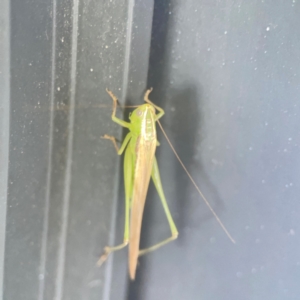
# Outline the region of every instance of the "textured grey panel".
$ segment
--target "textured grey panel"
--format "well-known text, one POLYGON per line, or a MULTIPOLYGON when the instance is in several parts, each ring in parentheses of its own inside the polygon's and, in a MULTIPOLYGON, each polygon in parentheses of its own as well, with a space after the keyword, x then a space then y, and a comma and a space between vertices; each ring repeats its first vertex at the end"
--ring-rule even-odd
MULTIPOLYGON (((10 155, 4 277, 4 299, 259 299, 297 299, 299 294, 299 200, 299 82, 299 4, 294 1, 267 1, 261 2, 237 1, 155 1, 148 86, 154 86, 154 91, 150 98, 167 111, 162 121, 176 149, 236 241, 236 245, 231 244, 193 188, 162 136, 157 154, 166 196, 179 231, 178 240, 140 259, 136 282, 128 284, 126 250, 115 253, 101 269, 94 266, 105 244, 120 243, 123 233, 123 200, 122 168, 111 144, 98 138, 105 133, 121 137, 122 129, 111 121, 111 100, 104 91, 107 86, 124 102, 141 103, 147 76, 153 1, 39 1, 32 0, 11 2, 11 84, 10 155)), ((142 239, 142 247, 155 243, 169 235, 169 229, 155 191, 151 187, 146 205, 142 239)), ((8 86, 7 48, 1 47, 4 84, 2 102, 9 97, 8 86)), ((0 124, 7 127, 8 117, 0 124)))
POLYGON ((75 0, 33 1, 14 1, 11 5, 11 115, 9 189, 5 262, 4 299, 125 299, 128 279, 126 250, 112 257, 101 270, 95 266, 104 246, 122 241, 123 225, 123 198, 119 188, 120 161, 111 144, 99 137, 107 133, 121 137, 122 129, 111 122, 111 100, 105 92, 106 86, 114 91, 123 104, 126 98, 138 98, 146 89, 150 44, 153 1, 107 1, 79 1, 75 0))
POLYGON ((34 1, 13 1, 11 5, 11 90, 10 139, 8 201, 5 256, 4 299, 19 299, 21 294, 23 299, 37 299, 39 287, 40 254, 42 241, 45 198, 47 186, 47 172, 49 152, 49 130, 50 118, 49 113, 42 111, 36 111, 35 107, 39 105, 48 107, 51 83, 51 18, 47 9, 51 9, 51 1, 46 2, 34 1))
MULTIPOLYGON (((299 151, 300 140, 299 129, 299 76, 300 62, 299 47, 300 9, 298 1, 166 1, 156 1, 154 14, 149 81, 155 88, 151 99, 165 108, 166 114, 161 121, 182 158, 197 182, 237 242, 233 246, 209 212, 182 170, 165 141, 160 137, 161 145, 158 150, 158 159, 167 199, 179 230, 178 240, 153 253, 141 258, 137 280, 130 288, 130 299, 299 299, 300 262, 299 255, 300 240, 299 233, 300 195, 299 172, 300 168, 299 151)), ((168 236, 169 230, 155 190, 147 202, 142 245, 150 245, 168 236)))
POLYGON ((4 265, 5 234, 6 226, 7 193, 8 173, 9 145, 9 125, 10 93, 10 88, 9 84, 10 78, 10 34, 9 1, 1 1, 0 6, 0 45, 1 43, 0 52, 0 146, 0 218, 0 298, 3 299, 3 287, 4 265))

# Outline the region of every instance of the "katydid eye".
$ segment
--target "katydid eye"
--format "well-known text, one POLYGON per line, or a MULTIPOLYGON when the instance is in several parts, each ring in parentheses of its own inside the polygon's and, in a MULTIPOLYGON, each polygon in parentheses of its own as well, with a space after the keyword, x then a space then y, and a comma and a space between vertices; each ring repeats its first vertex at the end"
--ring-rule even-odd
POLYGON ((141 110, 137 110, 136 112, 137 116, 140 116, 138 117, 142 116, 143 112, 141 110))

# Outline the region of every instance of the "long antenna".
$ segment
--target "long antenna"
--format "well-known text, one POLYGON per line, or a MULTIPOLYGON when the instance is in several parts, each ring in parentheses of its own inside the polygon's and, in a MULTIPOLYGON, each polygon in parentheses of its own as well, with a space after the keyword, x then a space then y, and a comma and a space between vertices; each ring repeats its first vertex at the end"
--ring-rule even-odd
POLYGON ((233 238, 228 231, 225 226, 220 219, 211 206, 208 201, 203 194, 195 182, 193 178, 183 163, 172 144, 162 126, 159 120, 157 120, 158 123, 166 139, 174 153, 179 162, 186 173, 195 187, 199 194, 202 198, 220 225, 223 230, 231 241, 232 243, 236 244, 235 240, 233 238))

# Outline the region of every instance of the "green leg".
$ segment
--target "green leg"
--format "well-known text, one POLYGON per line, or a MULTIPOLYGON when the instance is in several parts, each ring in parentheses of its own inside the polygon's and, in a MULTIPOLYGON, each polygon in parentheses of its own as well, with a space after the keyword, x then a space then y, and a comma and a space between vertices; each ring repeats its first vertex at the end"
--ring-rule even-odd
POLYGON ((117 98, 110 90, 106 89, 107 93, 109 94, 113 101, 113 105, 112 120, 123 127, 130 128, 130 123, 120 119, 115 116, 116 112, 117 103, 118 99, 117 98))
POLYGON ((140 256, 152 251, 153 251, 170 242, 174 240, 178 237, 178 233, 177 229, 170 212, 163 190, 161 182, 160 177, 159 171, 156 158, 154 158, 154 160, 152 172, 152 179, 160 197, 170 228, 171 232, 171 237, 168 238, 159 243, 156 244, 146 249, 140 250, 139 254, 140 256))
MULTIPOLYGON (((101 266, 104 261, 108 258, 109 254, 113 252, 121 249, 127 246, 129 241, 129 223, 130 205, 130 201, 132 193, 133 177, 133 159, 131 151, 129 147, 125 150, 124 165, 124 172, 125 194, 125 217, 124 236, 123 243, 119 245, 112 247, 105 247, 103 255, 99 259, 97 265, 101 266)), ((114 137, 105 136, 103 137, 113 141, 115 146, 117 149, 119 156, 123 152, 131 137, 131 133, 128 133, 124 140, 122 145, 119 150, 117 146, 114 137)))
POLYGON ((112 136, 106 135, 105 135, 101 138, 106 139, 107 139, 112 141, 114 146, 116 150, 118 155, 121 155, 124 151, 128 143, 132 136, 130 131, 126 136, 122 144, 120 150, 118 146, 117 147, 116 138, 112 136))
POLYGON ((156 105, 151 101, 150 101, 148 97, 151 92, 152 92, 153 88, 151 88, 147 90, 144 96, 144 101, 150 104, 159 112, 155 117, 155 121, 156 121, 162 117, 165 113, 163 109, 160 107, 156 105))
POLYGON ((125 196, 125 222, 124 239, 124 243, 128 244, 129 238, 129 231, 130 213, 131 201, 133 189, 134 168, 134 164, 133 157, 130 147, 127 147, 125 154, 124 161, 124 176, 125 196))

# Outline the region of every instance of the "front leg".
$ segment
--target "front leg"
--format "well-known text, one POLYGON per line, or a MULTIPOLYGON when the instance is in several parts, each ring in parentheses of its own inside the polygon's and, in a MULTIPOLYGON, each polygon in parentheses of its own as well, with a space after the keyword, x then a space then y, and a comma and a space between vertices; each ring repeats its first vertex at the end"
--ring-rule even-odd
POLYGON ((151 101, 149 99, 149 97, 148 99, 150 93, 152 92, 153 88, 151 88, 147 90, 144 96, 144 101, 152 105, 159 113, 156 115, 155 116, 155 121, 156 121, 161 118, 164 114, 165 113, 163 109, 160 107, 156 105, 151 101))
POLYGON ((130 123, 127 122, 116 117, 116 111, 118 99, 117 98, 110 90, 106 89, 106 92, 109 94, 113 101, 113 105, 112 120, 123 127, 130 128, 130 123))

